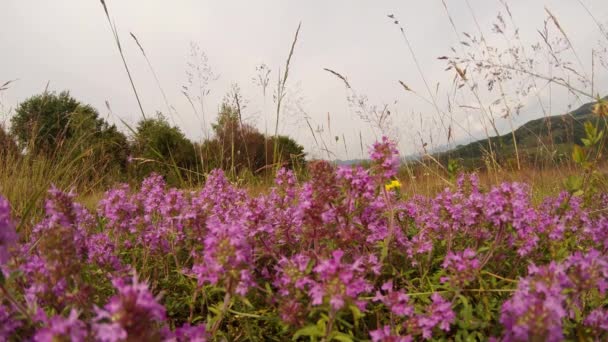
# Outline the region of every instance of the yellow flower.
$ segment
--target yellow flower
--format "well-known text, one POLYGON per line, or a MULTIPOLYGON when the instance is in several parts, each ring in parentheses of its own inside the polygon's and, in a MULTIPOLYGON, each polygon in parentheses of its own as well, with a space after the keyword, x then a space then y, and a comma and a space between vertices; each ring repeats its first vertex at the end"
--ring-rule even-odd
POLYGON ((393 189, 400 188, 402 185, 400 181, 398 180, 393 180, 389 183, 385 184, 385 188, 388 192, 389 191, 393 189))

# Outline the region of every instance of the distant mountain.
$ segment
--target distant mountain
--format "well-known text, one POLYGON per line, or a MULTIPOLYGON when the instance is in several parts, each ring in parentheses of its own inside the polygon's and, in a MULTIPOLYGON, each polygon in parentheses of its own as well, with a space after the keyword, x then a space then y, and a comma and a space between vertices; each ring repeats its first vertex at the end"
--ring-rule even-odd
MULTIPOLYGON (((513 139, 516 139, 520 156, 520 161, 535 163, 546 161, 554 162, 569 158, 569 153, 574 143, 581 144, 581 138, 585 137, 584 123, 597 118, 591 113, 596 102, 591 102, 583 105, 575 110, 562 115, 550 116, 529 121, 515 130, 513 135, 510 131, 506 134, 476 141, 465 145, 460 145, 455 148, 445 152, 435 154, 436 158, 445 163, 450 159, 460 159, 464 167, 480 167, 485 164, 484 157, 489 156, 490 146, 496 160, 503 165, 514 161, 515 155, 513 139)), ((608 100, 608 96, 603 99, 608 100)))

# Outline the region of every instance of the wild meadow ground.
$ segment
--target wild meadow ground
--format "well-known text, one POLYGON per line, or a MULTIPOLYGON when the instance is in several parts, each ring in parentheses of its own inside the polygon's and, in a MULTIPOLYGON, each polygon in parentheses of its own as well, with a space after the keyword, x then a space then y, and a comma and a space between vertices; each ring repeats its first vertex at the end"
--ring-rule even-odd
POLYGON ((564 191, 554 170, 527 176, 547 180, 540 188, 500 176, 462 174, 437 191, 420 192, 426 184, 396 180, 399 156, 394 143, 385 138, 372 147, 370 168, 344 166, 336 167, 321 161, 309 164, 309 178, 300 181, 292 171, 279 170, 272 186, 249 189, 232 184, 220 170, 210 173, 201 189, 184 190, 168 187, 161 176, 150 175, 140 186, 116 185, 104 194, 77 199, 76 194, 52 188, 46 193, 41 217, 18 217, 4 198, 0 198, 0 264, 2 268, 0 314, 0 340, 75 341, 336 340, 340 341, 483 340, 525 341, 598 340, 608 339, 608 254, 608 196, 603 192, 564 191))
MULTIPOLYGON (((288 80, 301 26, 297 28, 284 65, 278 70, 275 90, 271 92, 271 70, 264 64, 256 68, 256 77, 274 134, 243 122, 244 99, 235 83, 221 106, 213 136, 199 143, 191 141, 162 115, 147 117, 124 53, 117 25, 105 1, 101 4, 142 118, 128 136, 101 118, 97 110, 63 93, 44 92, 23 102, 14 112, 9 133, 0 130, 0 341, 420 341, 603 341, 608 340, 608 185, 606 158, 608 102, 598 94, 599 66, 608 70, 605 42, 591 52, 591 71, 585 68, 559 20, 547 7, 538 43, 523 41, 506 0, 488 35, 480 28, 472 7, 466 4, 479 32, 466 33, 449 55, 441 56, 452 83, 431 89, 405 29, 393 14, 387 15, 398 30, 427 92, 393 80, 408 98, 426 102, 432 110, 420 115, 420 132, 410 132, 422 151, 419 161, 402 166, 395 142, 385 137, 369 150, 369 166, 338 166, 325 161, 308 161, 303 169, 304 148, 279 132, 292 96, 288 80), (455 131, 473 138, 477 135, 461 123, 464 114, 482 122, 486 140, 469 156, 486 164, 481 172, 462 172, 452 160, 438 161, 433 140, 455 145, 455 131), (513 119, 524 105, 538 102, 544 118, 536 129, 527 128, 525 139, 518 138, 513 119), (553 117, 552 98, 572 95, 585 110, 585 121, 569 112, 570 121, 553 117), (498 138, 502 118, 513 132, 505 135, 507 149, 498 138), (553 123, 572 121, 572 126, 553 133, 553 123), (293 170, 277 168, 289 162, 293 170)), ((332 69, 323 68, 345 85, 349 110, 376 136, 397 136, 394 107, 374 104, 352 87, 350 79, 332 69)), ((197 117, 214 76, 204 52, 192 43, 192 62, 188 62, 188 83, 180 87, 197 117)), ((348 142, 331 132, 329 112, 326 128, 300 110, 318 150, 335 160, 325 141, 348 142)), ((169 117, 174 114, 143 46, 131 32, 165 100, 169 117)), ((608 35, 593 13, 580 2, 605 39, 608 35)), ((445 1, 446 16, 458 38, 461 34, 445 1)), ((359 144, 364 152, 363 134, 359 130, 359 144)))

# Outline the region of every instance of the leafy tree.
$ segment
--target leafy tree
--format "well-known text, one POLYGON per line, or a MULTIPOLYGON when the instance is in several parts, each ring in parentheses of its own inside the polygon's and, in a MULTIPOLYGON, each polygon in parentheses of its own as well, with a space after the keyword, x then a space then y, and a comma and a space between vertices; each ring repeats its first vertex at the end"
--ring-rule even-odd
POLYGON ((255 170, 265 165, 264 151, 265 137, 254 127, 241 121, 238 109, 226 103, 223 103, 216 123, 212 125, 214 132, 214 139, 207 143, 207 146, 211 146, 210 159, 215 159, 216 166, 222 168, 239 172, 245 169, 255 170))
POLYGON ((80 167, 87 170, 82 176, 97 179, 110 173, 119 174, 125 169, 129 152, 127 138, 113 125, 108 124, 93 107, 81 103, 72 97, 66 90, 58 94, 54 92, 48 92, 30 97, 19 105, 11 121, 11 133, 16 139, 19 146, 31 154, 41 154, 53 159, 69 160, 74 167, 80 167))
POLYGON ((134 138, 134 155, 138 162, 136 167, 137 173, 140 177, 144 177, 152 172, 156 172, 166 177, 169 182, 174 184, 182 179, 190 173, 189 171, 195 170, 197 161, 193 142, 189 141, 178 127, 172 127, 161 113, 157 113, 156 118, 141 119, 137 126, 134 138))
POLYGON ((10 154, 17 154, 18 150, 18 149, 14 140, 12 136, 11 136, 5 131, 3 126, 1 124, 0 126, 0 157, 10 154))
MULTIPOLYGON (((299 144, 293 139, 290 137, 280 135, 276 137, 278 158, 279 162, 282 166, 287 167, 292 169, 304 166, 305 158, 304 147, 299 144)), ((275 137, 270 137, 267 149, 273 153, 274 149, 275 137)))
POLYGON ((30 152, 41 152, 52 153, 59 146, 76 134, 79 127, 73 121, 74 117, 78 116, 80 121, 86 118, 96 122, 99 126, 103 123, 98 118, 98 112, 90 106, 82 104, 70 96, 69 92, 63 91, 58 96, 55 92, 41 94, 30 97, 19 105, 15 111, 16 115, 11 120, 11 131, 21 147, 27 147, 30 152))
MULTIPOLYGON (((275 138, 266 136, 260 132, 253 126, 242 121, 238 106, 232 105, 226 101, 222 104, 216 123, 212 125, 214 132, 214 138, 207 141, 202 145, 203 154, 208 161, 207 165, 237 172, 248 170, 253 173, 272 169, 271 165, 274 159, 273 155, 275 138)), ((276 138, 277 144, 277 151, 279 164, 291 168, 304 164, 304 148, 288 136, 279 136, 276 138)))

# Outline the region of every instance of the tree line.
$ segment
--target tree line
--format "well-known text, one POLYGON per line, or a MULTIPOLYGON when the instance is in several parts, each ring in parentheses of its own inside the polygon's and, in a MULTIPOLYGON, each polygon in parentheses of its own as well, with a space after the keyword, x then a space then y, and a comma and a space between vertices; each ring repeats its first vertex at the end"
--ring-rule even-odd
POLYGON ((269 136, 262 133, 255 127, 242 121, 239 108, 226 101, 222 104, 216 121, 212 126, 212 136, 199 142, 193 142, 186 137, 179 127, 170 124, 166 117, 158 111, 156 116, 142 119, 133 128, 127 125, 128 134, 123 133, 114 125, 101 118, 96 109, 73 98, 67 91, 59 92, 47 92, 30 97, 19 105, 11 119, 10 128, 6 129, 0 126, 0 158, 30 156, 54 159, 61 158, 75 161, 73 167, 83 167, 82 177, 92 180, 106 178, 139 181, 153 172, 163 175, 169 183, 178 184, 186 180, 190 183, 202 179, 209 170, 219 168, 234 176, 246 175, 255 176, 264 174, 278 167, 299 168, 305 164, 304 148, 288 136, 269 136))

